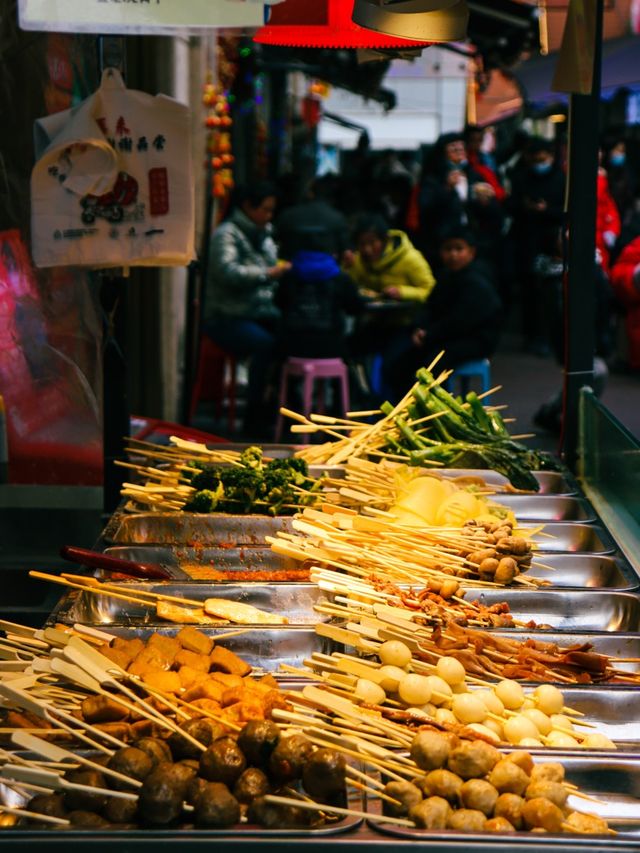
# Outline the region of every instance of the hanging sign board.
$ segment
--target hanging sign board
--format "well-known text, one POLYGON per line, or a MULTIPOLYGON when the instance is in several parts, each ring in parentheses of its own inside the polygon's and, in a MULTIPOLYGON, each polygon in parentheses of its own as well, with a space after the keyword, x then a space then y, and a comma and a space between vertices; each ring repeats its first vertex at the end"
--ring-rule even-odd
POLYGON ((265 7, 282 1, 277 0, 172 0, 19 0, 19 26, 26 30, 99 33, 134 34, 173 34, 177 31, 196 32, 213 28, 238 27, 259 27, 265 22, 265 7))

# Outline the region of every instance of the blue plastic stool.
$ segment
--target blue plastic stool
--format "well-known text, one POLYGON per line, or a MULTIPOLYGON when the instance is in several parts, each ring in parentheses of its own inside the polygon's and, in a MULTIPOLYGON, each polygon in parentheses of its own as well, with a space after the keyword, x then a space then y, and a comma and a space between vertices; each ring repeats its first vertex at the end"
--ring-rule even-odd
POLYGON ((373 356, 370 371, 370 390, 377 395, 382 395, 382 375, 383 359, 382 354, 377 354, 373 356))
MULTIPOLYGON (((460 391, 463 397, 468 393, 470 385, 470 379, 477 378, 480 380, 482 394, 490 390, 491 386, 491 367, 489 359, 485 358, 467 362, 460 365, 455 369, 453 375, 446 381, 446 387, 451 393, 455 393, 455 386, 456 380, 459 380, 460 391)), ((489 402, 489 398, 484 398, 483 402, 486 406, 489 402)))

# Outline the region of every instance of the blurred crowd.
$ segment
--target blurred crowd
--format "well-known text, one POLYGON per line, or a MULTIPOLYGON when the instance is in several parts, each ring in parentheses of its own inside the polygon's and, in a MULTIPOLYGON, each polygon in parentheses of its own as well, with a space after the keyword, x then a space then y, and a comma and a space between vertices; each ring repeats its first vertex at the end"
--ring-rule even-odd
MULTIPOLYGON (((566 145, 519 132, 498 148, 494 129, 471 126, 461 132, 442 135, 419 163, 415 154, 372 152, 363 143, 346 159, 342 175, 327 175, 304 187, 293 175, 284 175, 278 185, 259 183, 240 189, 224 222, 213 233, 206 290, 203 330, 220 348, 250 362, 245 428, 251 434, 266 433, 273 418, 279 367, 287 357, 345 359, 351 367, 356 402, 375 405, 382 398, 397 400, 409 387, 416 369, 431 362, 444 349, 441 367, 454 368, 473 359, 491 358, 509 316, 519 328, 524 351, 562 359, 566 239, 564 209, 566 182, 566 145)), ((624 133, 612 134, 602 141, 598 178, 595 268, 597 281, 596 372, 600 385, 607 371, 606 362, 640 371, 640 164, 632 163, 624 133)), ((559 418, 559 400, 553 400, 538 413, 539 424, 555 429, 559 418)))

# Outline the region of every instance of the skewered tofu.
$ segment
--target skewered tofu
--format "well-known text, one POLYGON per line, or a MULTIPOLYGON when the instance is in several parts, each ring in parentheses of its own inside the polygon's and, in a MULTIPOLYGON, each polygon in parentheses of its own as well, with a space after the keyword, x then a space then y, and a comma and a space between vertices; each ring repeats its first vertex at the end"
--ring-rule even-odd
POLYGON ((278 614, 267 613, 251 605, 219 598, 209 598, 204 601, 204 610, 206 614, 241 624, 288 624, 287 618, 278 614))

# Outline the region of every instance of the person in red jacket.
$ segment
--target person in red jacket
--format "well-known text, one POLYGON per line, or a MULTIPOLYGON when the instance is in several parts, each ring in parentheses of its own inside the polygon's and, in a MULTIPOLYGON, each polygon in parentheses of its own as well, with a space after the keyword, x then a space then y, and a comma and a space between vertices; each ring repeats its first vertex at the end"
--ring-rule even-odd
POLYGON ((631 368, 635 370, 640 370, 640 237, 637 237, 624 248, 611 269, 610 280, 614 293, 625 309, 626 313, 625 322, 629 348, 628 361, 631 368))
POLYGON ((621 221, 618 209, 610 193, 607 174, 601 166, 598 171, 597 182, 596 242, 596 248, 600 251, 604 271, 609 272, 609 257, 610 251, 615 244, 621 232, 621 221))

